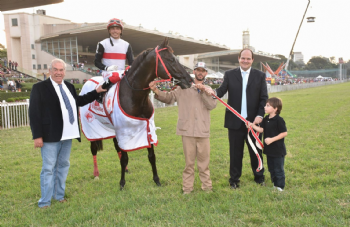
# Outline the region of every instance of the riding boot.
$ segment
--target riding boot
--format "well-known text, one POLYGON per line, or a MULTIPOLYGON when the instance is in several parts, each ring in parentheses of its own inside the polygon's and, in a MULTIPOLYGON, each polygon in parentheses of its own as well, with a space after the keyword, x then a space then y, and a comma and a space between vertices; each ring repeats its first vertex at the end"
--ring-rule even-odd
POLYGON ((105 92, 103 92, 99 93, 98 99, 97 97, 96 100, 97 102, 102 104, 103 103, 103 99, 105 95, 111 87, 114 85, 109 79, 103 83, 102 86, 103 89, 107 89, 107 91, 105 92))

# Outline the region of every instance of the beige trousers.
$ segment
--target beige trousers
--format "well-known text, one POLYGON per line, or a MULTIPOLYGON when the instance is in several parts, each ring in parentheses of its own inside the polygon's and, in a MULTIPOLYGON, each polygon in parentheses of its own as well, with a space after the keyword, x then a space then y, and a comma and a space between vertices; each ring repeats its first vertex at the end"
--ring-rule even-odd
POLYGON ((197 156, 197 166, 199 173, 199 177, 202 183, 201 190, 212 190, 212 182, 210 178, 209 164, 210 160, 210 142, 209 137, 192 137, 182 136, 183 147, 186 165, 183 174, 183 192, 189 192, 193 191, 194 179, 194 170, 195 160, 197 156))

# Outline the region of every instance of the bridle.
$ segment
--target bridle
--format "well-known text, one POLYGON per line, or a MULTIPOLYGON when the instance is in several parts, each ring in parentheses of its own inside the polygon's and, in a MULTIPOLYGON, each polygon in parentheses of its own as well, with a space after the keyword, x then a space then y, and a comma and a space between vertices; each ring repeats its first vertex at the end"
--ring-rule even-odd
MULTIPOLYGON (((165 82, 170 81, 173 79, 176 83, 176 84, 181 82, 180 81, 172 77, 166 66, 163 61, 162 58, 159 53, 160 52, 169 48, 166 47, 161 49, 157 49, 160 47, 158 45, 155 49, 156 57, 156 70, 155 68, 156 77, 159 78, 158 75, 158 61, 160 61, 165 71, 169 78, 167 79, 160 80, 156 80, 157 83, 161 82, 165 82)), ((128 86, 133 90, 136 90, 141 91, 150 89, 150 87, 145 88, 141 89, 137 89, 132 87, 129 83, 128 79, 126 77, 125 79, 126 81, 128 86)))

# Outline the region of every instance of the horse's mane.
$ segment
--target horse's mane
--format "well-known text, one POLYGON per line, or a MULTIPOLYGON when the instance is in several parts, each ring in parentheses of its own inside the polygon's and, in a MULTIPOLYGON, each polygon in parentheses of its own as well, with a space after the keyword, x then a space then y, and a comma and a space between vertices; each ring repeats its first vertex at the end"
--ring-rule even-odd
MULTIPOLYGON (((149 48, 143 51, 138 55, 136 57, 132 65, 132 68, 137 68, 145 58, 154 48, 149 48)), ((171 53, 173 53, 173 49, 169 46, 167 46, 167 50, 171 53)))
POLYGON ((149 48, 143 51, 138 55, 137 56, 134 61, 132 65, 132 68, 134 68, 138 67, 145 58, 149 53, 150 52, 154 49, 151 48, 149 48))

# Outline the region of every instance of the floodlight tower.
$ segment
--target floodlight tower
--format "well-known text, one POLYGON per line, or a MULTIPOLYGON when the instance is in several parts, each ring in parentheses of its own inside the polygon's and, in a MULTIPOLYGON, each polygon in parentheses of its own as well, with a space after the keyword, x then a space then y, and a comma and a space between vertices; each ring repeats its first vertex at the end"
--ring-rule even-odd
MULTIPOLYGON (((288 58, 287 61, 285 68, 286 69, 288 69, 289 63, 290 60, 293 54, 294 44, 295 46, 296 40, 297 38, 301 27, 305 17, 307 11, 310 4, 310 0, 308 0, 308 3, 302 19, 298 30, 294 41, 288 58)), ((309 23, 315 22, 315 17, 308 17, 307 20, 308 24, 309 23)))

